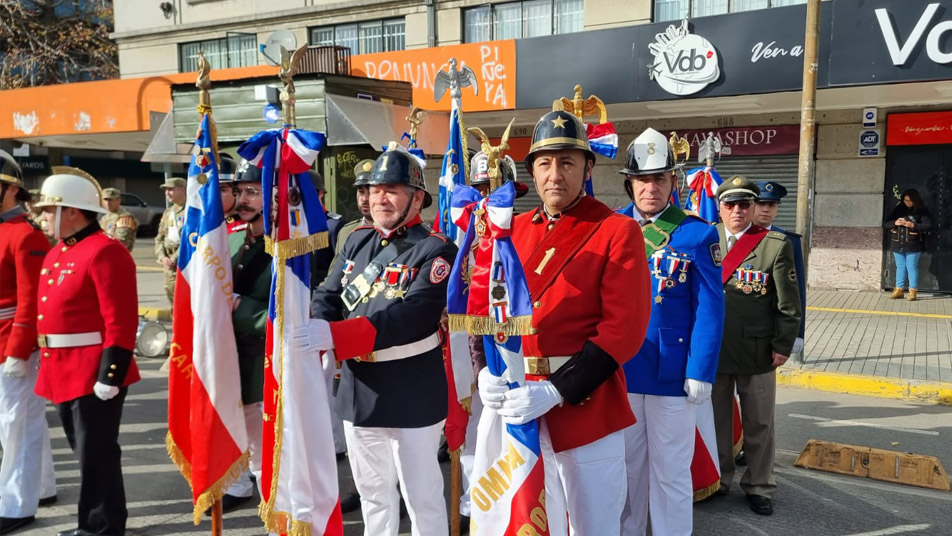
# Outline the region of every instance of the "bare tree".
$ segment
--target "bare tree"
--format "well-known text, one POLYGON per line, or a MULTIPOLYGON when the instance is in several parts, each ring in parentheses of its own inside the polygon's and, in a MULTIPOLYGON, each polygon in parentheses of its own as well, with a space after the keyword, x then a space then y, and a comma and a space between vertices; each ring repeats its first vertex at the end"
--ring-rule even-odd
POLYGON ((113 0, 0 0, 0 86, 1 90, 118 77, 118 58, 116 44, 108 38, 113 25, 113 0))

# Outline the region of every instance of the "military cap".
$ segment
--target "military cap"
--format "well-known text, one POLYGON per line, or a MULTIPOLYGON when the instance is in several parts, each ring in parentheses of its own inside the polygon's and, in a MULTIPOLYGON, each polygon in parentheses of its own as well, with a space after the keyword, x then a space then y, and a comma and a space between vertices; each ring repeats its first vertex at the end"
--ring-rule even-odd
POLYGON ((423 191, 425 195, 422 207, 427 209, 432 203, 432 195, 426 191, 422 168, 417 158, 411 154, 402 146, 396 142, 390 142, 387 150, 378 157, 367 181, 367 185, 404 184, 423 191))
POLYGON ((717 188, 716 195, 720 202, 727 202, 747 200, 754 201, 760 194, 760 190, 758 186, 747 178, 740 175, 735 175, 722 182, 722 184, 717 188))
POLYGON ((234 159, 226 155, 221 155, 219 166, 219 184, 229 184, 235 182, 235 177, 237 165, 234 159))
POLYGON ((767 202, 774 202, 779 203, 783 197, 787 195, 788 191, 782 184, 772 181, 760 181, 756 183, 760 190, 758 201, 767 202))
POLYGON ((117 188, 112 187, 108 188, 103 188, 103 199, 108 200, 115 199, 119 199, 121 196, 121 191, 117 188))
POLYGON ((16 185, 20 188, 16 196, 17 201, 29 201, 31 198, 30 193, 24 188, 23 175, 20 167, 13 157, 5 151, 0 150, 0 183, 16 185))
POLYGON ((235 176, 235 182, 254 182, 261 183, 261 172, 259 168, 245 159, 242 159, 239 164, 235 176))
POLYGON ((659 132, 649 127, 630 143, 626 152, 626 167, 618 172, 624 175, 649 175, 673 170, 676 166, 675 157, 667 139, 659 132))
POLYGON ((185 179, 177 177, 171 177, 166 180, 160 187, 162 189, 169 189, 179 187, 186 187, 186 183, 185 179))
POLYGON ((354 187, 367 185, 372 171, 375 164, 375 161, 371 159, 364 159, 355 166, 354 171, 355 180, 353 184, 354 187))
POLYGON ((547 113, 538 121, 534 129, 530 147, 524 162, 527 169, 531 174, 532 161, 540 152, 547 151, 574 149, 583 151, 588 159, 595 161, 595 155, 590 146, 585 127, 577 117, 571 113, 563 110, 555 110, 547 113))

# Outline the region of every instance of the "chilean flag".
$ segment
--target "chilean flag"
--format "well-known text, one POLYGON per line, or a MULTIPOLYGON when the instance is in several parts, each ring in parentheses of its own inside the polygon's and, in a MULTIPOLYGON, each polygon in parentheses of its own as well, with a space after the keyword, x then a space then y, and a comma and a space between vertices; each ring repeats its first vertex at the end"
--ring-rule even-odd
MULTIPOLYGON (((586 132, 590 145, 591 150, 595 153, 613 159, 617 156, 619 138, 615 129, 611 121, 606 123, 586 124, 586 132)), ((586 179, 584 186, 587 195, 594 197, 594 190, 591 174, 586 179)))
POLYGON ((719 221, 719 215, 716 191, 723 181, 714 167, 698 167, 688 172, 686 176, 686 183, 689 190, 685 208, 697 212, 703 219, 715 223, 719 221))
POLYGON ((296 328, 308 324, 310 313, 310 252, 329 246, 326 217, 308 172, 325 142, 324 134, 284 128, 258 133, 239 147, 238 154, 262 168, 262 185, 267 248, 272 257, 272 280, 266 334, 265 398, 261 484, 263 502, 258 510, 268 530, 275 533, 337 536, 343 534, 329 401, 320 360, 307 359, 295 349, 293 334, 296 328))
POLYGON ((450 130, 447 150, 444 156, 439 182, 438 211, 434 229, 444 234, 452 240, 456 240, 457 230, 450 213, 453 193, 456 186, 466 184, 465 162, 467 156, 463 144, 462 120, 458 100, 453 98, 450 115, 450 130))
POLYGON ((171 457, 189 483, 193 493, 193 517, 197 526, 204 512, 218 500, 248 465, 248 442, 241 401, 238 359, 231 315, 233 299, 231 258, 219 188, 218 165, 215 159, 209 117, 206 113, 202 119, 188 173, 186 208, 178 261, 173 309, 173 326, 169 391, 167 448, 171 457))
MULTIPOLYGON (((531 303, 523 269, 511 240, 511 225, 515 195, 514 184, 508 182, 482 200, 477 191, 469 186, 458 186, 453 196, 453 212, 457 223, 465 233, 448 285, 448 312, 452 334, 482 335, 488 368, 492 374, 504 378, 515 388, 525 383, 525 371, 521 337, 531 330, 531 303)), ((545 511, 545 480, 537 420, 521 425, 506 424, 496 411, 484 407, 478 422, 474 466, 471 476, 471 533, 481 535, 515 536, 526 534, 548 535, 545 511)))

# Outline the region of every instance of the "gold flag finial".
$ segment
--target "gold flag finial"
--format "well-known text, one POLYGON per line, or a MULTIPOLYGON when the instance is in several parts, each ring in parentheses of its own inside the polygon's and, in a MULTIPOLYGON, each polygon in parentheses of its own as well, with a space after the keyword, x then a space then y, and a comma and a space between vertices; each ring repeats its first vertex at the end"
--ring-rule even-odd
POLYGON ((281 65, 279 73, 279 78, 283 82, 284 86, 280 95, 285 118, 285 124, 290 128, 294 128, 296 124, 295 101, 295 89, 293 79, 294 75, 297 74, 299 64, 307 47, 300 47, 292 52, 281 46, 281 65))
POLYGON ((564 110, 571 111, 578 119, 584 123, 584 118, 590 116, 597 116, 600 124, 607 123, 607 110, 602 100, 595 95, 591 95, 587 98, 583 98, 583 93, 582 86, 577 84, 574 88, 574 99, 569 99, 564 97, 553 101, 553 111, 564 110))
POLYGON ((499 168, 501 161, 505 155, 505 151, 509 150, 508 140, 510 135, 511 128, 514 122, 514 117, 507 126, 498 146, 492 146, 490 139, 480 128, 476 127, 468 128, 468 131, 479 138, 481 142, 481 152, 487 156, 488 160, 488 167, 487 172, 490 179, 490 192, 501 186, 501 172, 499 168))
MULTIPOLYGON (((211 82, 210 75, 211 68, 210 63, 204 55, 204 51, 199 51, 197 65, 198 70, 197 73, 196 87, 199 88, 199 103, 197 106, 200 124, 203 116, 207 114, 209 117, 209 122, 210 136, 212 145, 211 149, 216 163, 221 164, 217 138, 217 127, 215 123, 211 118, 212 110, 210 95, 211 82)), ((200 129, 196 136, 197 139, 201 133, 200 129)))
POLYGON ((409 144, 415 144, 419 126, 423 121, 423 110, 417 106, 413 106, 408 116, 405 118, 410 125, 408 134, 410 138, 409 144))
POLYGON ((677 132, 673 131, 669 138, 669 143, 676 165, 681 166, 686 163, 690 156, 690 144, 686 138, 678 137, 677 132), (679 159, 679 155, 683 155, 683 159, 679 159))

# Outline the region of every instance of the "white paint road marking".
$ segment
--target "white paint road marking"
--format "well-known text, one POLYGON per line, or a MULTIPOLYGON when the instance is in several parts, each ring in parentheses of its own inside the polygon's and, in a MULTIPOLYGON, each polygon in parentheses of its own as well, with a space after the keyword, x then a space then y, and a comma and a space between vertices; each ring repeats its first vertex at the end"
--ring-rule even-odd
POLYGON ((823 424, 818 424, 819 427, 852 426, 857 426, 888 430, 932 436, 939 436, 941 432, 935 431, 889 426, 881 424, 849 420, 840 420, 808 415, 798 414, 788 414, 788 416, 793 418, 817 421, 823 424))
POLYGON ((918 524, 916 525, 899 525, 894 527, 873 531, 851 534, 846 536, 886 536, 919 531, 927 529, 932 526, 929 524, 918 524))

